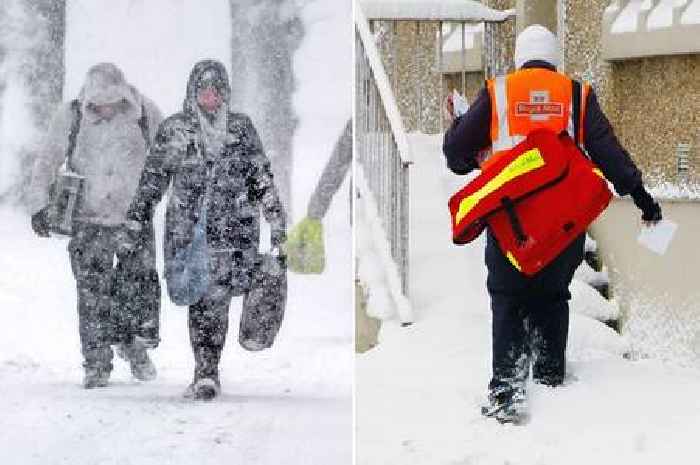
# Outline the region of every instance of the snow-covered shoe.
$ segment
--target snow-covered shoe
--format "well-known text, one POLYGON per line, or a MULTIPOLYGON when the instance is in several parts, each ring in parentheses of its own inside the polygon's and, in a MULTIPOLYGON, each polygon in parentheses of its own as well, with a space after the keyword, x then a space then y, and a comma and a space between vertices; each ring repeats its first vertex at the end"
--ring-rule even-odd
POLYGON ((102 368, 92 367, 86 367, 85 370, 83 382, 84 389, 89 389, 102 387, 106 387, 108 384, 110 375, 110 371, 102 368))
POLYGON ((526 422, 528 418, 527 411, 526 397, 524 391, 518 390, 515 391, 503 392, 495 394, 489 394, 489 403, 481 407, 481 415, 491 418, 494 418, 502 424, 506 423, 519 424, 526 422))
POLYGON ((218 379, 208 378, 202 378, 189 385, 184 394, 184 398, 195 400, 211 400, 220 394, 220 384, 218 379))
POLYGON ((137 379, 141 381, 150 381, 156 378, 157 371, 146 350, 146 346, 139 337, 135 337, 131 344, 122 344, 118 347, 117 352, 120 357, 129 362, 132 375, 137 379))

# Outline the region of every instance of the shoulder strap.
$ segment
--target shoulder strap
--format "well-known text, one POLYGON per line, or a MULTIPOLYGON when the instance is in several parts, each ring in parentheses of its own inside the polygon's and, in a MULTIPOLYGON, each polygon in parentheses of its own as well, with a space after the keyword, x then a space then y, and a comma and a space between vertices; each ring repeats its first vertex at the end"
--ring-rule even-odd
POLYGON ((573 78, 572 81, 572 117, 574 134, 572 136, 577 146, 580 146, 581 143, 580 138, 581 104, 581 83, 573 78))
POLYGON ((138 120, 138 124, 141 130, 146 146, 147 152, 150 147, 150 138, 148 120, 145 108, 145 104, 142 103, 141 108, 141 115, 138 120))
POLYGON ((68 145, 66 151, 66 168, 71 171, 74 171, 72 164, 73 153, 75 149, 77 136, 79 132, 82 118, 81 105, 79 100, 75 99, 71 101, 71 108, 73 117, 68 138, 68 145))

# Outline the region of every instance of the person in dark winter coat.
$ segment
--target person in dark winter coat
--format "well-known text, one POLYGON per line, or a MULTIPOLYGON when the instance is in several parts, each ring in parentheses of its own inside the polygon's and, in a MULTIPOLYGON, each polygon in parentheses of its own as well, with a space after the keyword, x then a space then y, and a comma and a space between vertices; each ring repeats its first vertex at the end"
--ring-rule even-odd
POLYGON ((160 289, 155 264, 153 227, 148 221, 135 239, 135 248, 129 252, 121 248, 126 212, 137 186, 155 130, 162 118, 155 104, 127 83, 121 70, 111 63, 101 63, 90 68, 78 98, 59 109, 49 129, 44 149, 34 165, 29 197, 33 230, 41 237, 49 237, 50 223, 48 211, 49 187, 66 161, 68 148, 72 144, 72 168, 85 179, 84 189, 74 217, 73 233, 68 246, 72 270, 76 280, 80 336, 85 372, 84 387, 89 388, 106 386, 112 368, 112 344, 118 344, 118 353, 129 361, 133 375, 139 380, 151 380, 157 375, 145 349, 157 346, 159 338, 160 289))
MULTIPOLYGON (((479 166, 486 150, 505 152, 527 136, 527 132, 543 126, 558 131, 567 130, 571 136, 582 135, 578 142, 620 195, 630 194, 641 211, 644 223, 655 223, 661 219, 660 207, 644 188, 641 174, 626 151, 620 145, 592 90, 583 83, 582 111, 580 132, 576 131, 575 115, 566 122, 566 112, 572 112, 572 81, 556 71, 559 54, 557 38, 542 26, 535 25, 525 29, 516 40, 515 58, 517 71, 503 78, 491 80, 480 92, 466 114, 456 118, 444 137, 443 151, 449 168, 456 174, 466 174, 479 166)), ((488 270, 487 288, 491 298, 492 317, 492 378, 489 384, 489 404, 482 409, 483 414, 504 421, 512 421, 518 417, 519 401, 525 400, 525 383, 529 374, 531 358, 533 381, 554 387, 563 383, 565 376, 565 358, 569 321, 569 288, 574 272, 583 259, 585 234, 581 235, 552 262, 532 278, 521 274, 504 255, 493 235, 488 230, 485 258, 488 270)))
POLYGON ((230 106, 231 91, 226 70, 219 61, 205 60, 196 64, 189 77, 182 111, 167 118, 158 129, 154 145, 146 162, 136 195, 128 214, 132 226, 137 232, 140 225, 150 221, 154 207, 161 199, 172 182, 167 204, 164 247, 166 274, 177 253, 192 242, 195 226, 201 215, 206 214, 206 239, 208 250, 209 285, 201 298, 189 307, 189 334, 195 361, 194 379, 184 395, 199 399, 210 399, 220 392, 218 365, 227 334, 229 306, 233 296, 247 294, 258 255, 260 208, 271 227, 272 253, 277 255, 286 238, 285 212, 279 199, 270 166, 252 122, 246 115, 232 112, 230 106))

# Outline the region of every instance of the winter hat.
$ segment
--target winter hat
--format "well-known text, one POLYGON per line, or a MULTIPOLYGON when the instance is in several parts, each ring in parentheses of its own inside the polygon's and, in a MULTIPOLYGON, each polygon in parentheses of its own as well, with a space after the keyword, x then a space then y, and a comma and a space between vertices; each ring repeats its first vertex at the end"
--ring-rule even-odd
POLYGON ((540 25, 536 24, 526 27, 517 37, 515 47, 514 59, 516 68, 519 69, 526 63, 533 60, 539 60, 547 62, 558 68, 560 52, 559 44, 555 35, 546 28, 540 25))

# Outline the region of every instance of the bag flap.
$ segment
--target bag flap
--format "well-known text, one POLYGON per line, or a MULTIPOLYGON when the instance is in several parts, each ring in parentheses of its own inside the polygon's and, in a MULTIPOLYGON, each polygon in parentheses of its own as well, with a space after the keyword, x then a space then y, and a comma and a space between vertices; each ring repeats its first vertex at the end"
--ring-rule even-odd
POLYGON ((515 201, 529 194, 561 180, 566 174, 570 159, 562 138, 568 138, 565 132, 559 136, 547 130, 535 130, 526 139, 508 152, 501 155, 488 166, 480 175, 451 197, 448 203, 453 223, 453 238, 457 243, 464 243, 464 235, 468 228, 471 232, 467 235, 473 238, 474 225, 479 225, 477 235, 481 232, 487 216, 503 208, 502 199, 507 197, 515 201))

